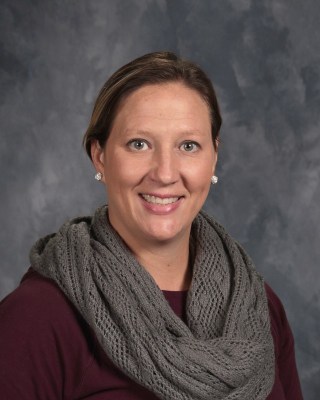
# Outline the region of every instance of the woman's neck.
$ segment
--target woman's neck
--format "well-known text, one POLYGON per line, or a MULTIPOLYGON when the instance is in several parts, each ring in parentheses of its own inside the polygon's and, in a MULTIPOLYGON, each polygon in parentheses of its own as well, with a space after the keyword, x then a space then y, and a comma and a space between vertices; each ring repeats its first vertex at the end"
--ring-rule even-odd
POLYGON ((176 291, 181 291, 189 289, 192 278, 192 260, 193 256, 189 256, 189 245, 191 229, 182 231, 173 238, 166 240, 161 240, 145 235, 133 235, 114 221, 113 222, 109 213, 108 215, 110 223, 124 241, 140 264, 147 270, 161 290, 176 291))
POLYGON ((161 290, 176 291, 180 291, 189 289, 192 277, 192 272, 191 263, 189 257, 189 237, 188 237, 174 241, 162 243, 148 243, 147 246, 145 241, 142 246, 140 241, 133 243, 127 243, 133 253, 138 261, 151 275, 161 290))

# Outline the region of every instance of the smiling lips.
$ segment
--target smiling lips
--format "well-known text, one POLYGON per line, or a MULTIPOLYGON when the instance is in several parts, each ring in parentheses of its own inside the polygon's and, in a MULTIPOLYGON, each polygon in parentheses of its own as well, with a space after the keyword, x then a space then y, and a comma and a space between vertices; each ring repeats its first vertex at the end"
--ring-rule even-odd
POLYGON ((145 194, 141 194, 141 196, 146 202, 157 205, 166 205, 174 203, 178 201, 180 197, 160 197, 152 195, 145 194))

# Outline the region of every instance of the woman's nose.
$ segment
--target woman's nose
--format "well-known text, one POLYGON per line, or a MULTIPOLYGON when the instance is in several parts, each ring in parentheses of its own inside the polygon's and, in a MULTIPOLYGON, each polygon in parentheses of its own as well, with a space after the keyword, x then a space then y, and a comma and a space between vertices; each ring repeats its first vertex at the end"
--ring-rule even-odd
POLYGON ((162 184, 169 185, 175 183, 179 178, 179 163, 178 156, 173 149, 161 149, 163 150, 155 151, 152 164, 151 177, 152 179, 162 184))

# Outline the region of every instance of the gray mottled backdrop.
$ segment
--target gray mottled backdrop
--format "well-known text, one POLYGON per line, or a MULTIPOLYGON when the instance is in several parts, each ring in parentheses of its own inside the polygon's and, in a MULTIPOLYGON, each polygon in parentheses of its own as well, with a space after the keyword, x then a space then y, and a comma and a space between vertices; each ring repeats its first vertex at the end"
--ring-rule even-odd
POLYGON ((318 400, 320 389, 320 298, 319 294, 320 158, 319 139, 320 119, 320 3, 316 0, 113 0, 105 1, 87 0, 1 0, 0 17, 1 65, 1 97, 0 102, 1 124, 0 158, 1 170, 1 257, 0 298, 13 289, 28 266, 28 249, 39 236, 56 230, 66 218, 90 213, 105 200, 104 189, 92 179, 94 171, 81 148, 81 139, 86 128, 97 91, 112 71, 129 60, 150 51, 169 49, 198 62, 208 73, 216 86, 224 119, 218 169, 219 184, 213 188, 206 206, 249 251, 257 266, 283 300, 295 335, 297 357, 305 398, 318 400))

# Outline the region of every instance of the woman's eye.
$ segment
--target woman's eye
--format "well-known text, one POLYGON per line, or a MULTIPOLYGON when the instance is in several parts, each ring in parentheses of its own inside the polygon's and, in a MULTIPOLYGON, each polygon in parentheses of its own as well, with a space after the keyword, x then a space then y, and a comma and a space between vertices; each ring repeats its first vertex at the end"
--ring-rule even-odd
POLYGON ((135 139, 133 140, 132 140, 128 143, 128 147, 133 150, 140 151, 146 150, 148 149, 148 145, 146 141, 141 139, 135 139))
POLYGON ((185 142, 181 145, 181 149, 187 152, 194 152, 198 150, 199 149, 199 145, 197 143, 193 142, 185 142))

